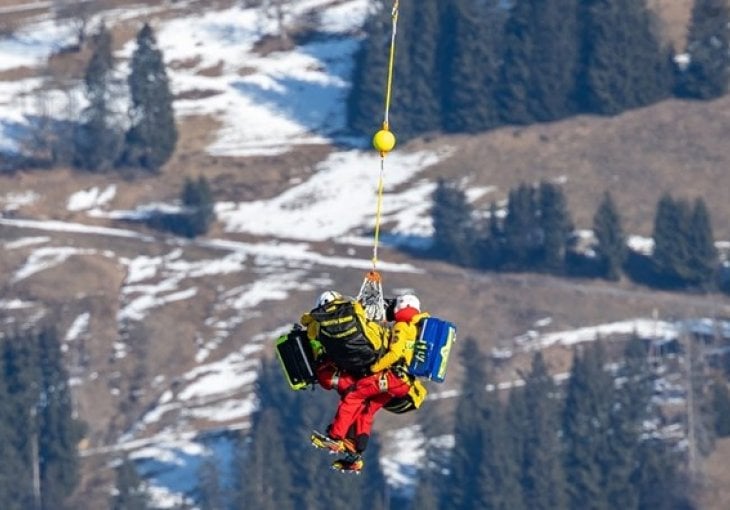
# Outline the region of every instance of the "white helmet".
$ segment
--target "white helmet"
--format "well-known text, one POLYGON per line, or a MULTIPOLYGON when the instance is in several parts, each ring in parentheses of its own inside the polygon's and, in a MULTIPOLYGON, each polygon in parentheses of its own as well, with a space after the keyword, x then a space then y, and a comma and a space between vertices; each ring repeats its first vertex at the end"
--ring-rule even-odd
POLYGON ((318 298, 316 302, 316 307, 321 307, 326 305, 338 299, 342 299, 342 295, 338 292, 333 290, 329 290, 322 293, 318 298))
POLYGON ((396 299, 394 310, 394 314, 405 308, 410 307, 415 309, 420 312, 420 301, 418 297, 414 294, 410 293, 399 295, 396 299))

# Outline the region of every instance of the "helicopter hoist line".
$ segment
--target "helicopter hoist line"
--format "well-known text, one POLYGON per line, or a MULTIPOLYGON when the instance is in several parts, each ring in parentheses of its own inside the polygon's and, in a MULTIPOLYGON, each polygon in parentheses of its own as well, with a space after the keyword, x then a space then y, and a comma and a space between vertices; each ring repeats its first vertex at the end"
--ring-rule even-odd
POLYGON ((373 245, 372 268, 365 276, 358 295, 358 299, 363 305, 369 320, 385 321, 385 305, 382 284, 382 277, 377 270, 378 258, 378 253, 384 184, 385 162, 386 155, 395 147, 396 139, 394 135, 390 130, 389 115, 392 93, 392 88, 396 43, 397 27, 399 8, 399 0, 394 0, 391 15, 391 37, 388 62, 385 93, 384 116, 381 129, 374 134, 372 141, 373 145, 380 155, 380 168, 378 180, 373 245))

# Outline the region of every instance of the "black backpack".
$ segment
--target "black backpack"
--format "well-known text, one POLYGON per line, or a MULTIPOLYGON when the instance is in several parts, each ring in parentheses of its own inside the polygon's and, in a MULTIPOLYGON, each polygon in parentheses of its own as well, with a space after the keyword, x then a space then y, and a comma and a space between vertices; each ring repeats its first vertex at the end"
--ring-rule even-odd
POLYGON ((364 312, 360 305, 350 300, 336 300, 311 311, 310 315, 319 325, 319 334, 318 339, 324 348, 327 355, 339 368, 357 376, 366 374, 369 368, 382 354, 382 347, 377 349, 367 337, 364 324, 365 318, 364 312))

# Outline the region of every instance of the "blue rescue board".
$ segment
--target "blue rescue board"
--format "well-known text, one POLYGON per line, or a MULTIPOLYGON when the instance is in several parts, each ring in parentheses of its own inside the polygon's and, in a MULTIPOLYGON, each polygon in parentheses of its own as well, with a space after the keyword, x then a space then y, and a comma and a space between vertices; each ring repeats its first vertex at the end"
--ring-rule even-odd
POLYGON ((433 317, 429 317, 422 320, 419 325, 420 329, 419 337, 416 341, 414 349, 414 355, 409 367, 409 371, 412 375, 429 379, 438 382, 444 382, 449 356, 453 343, 456 339, 456 328, 453 323, 433 317))

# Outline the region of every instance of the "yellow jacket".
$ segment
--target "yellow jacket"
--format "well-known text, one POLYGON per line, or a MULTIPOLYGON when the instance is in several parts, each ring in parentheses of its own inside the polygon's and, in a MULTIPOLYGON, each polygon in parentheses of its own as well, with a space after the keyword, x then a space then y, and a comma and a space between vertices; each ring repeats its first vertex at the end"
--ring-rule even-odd
POLYGON ((415 343, 417 339, 418 331, 418 322, 422 319, 430 316, 427 312, 423 312, 414 316, 410 322, 396 322, 393 327, 390 341, 387 352, 377 361, 370 368, 371 372, 376 373, 391 367, 402 360, 406 366, 409 365, 413 357, 415 343))

